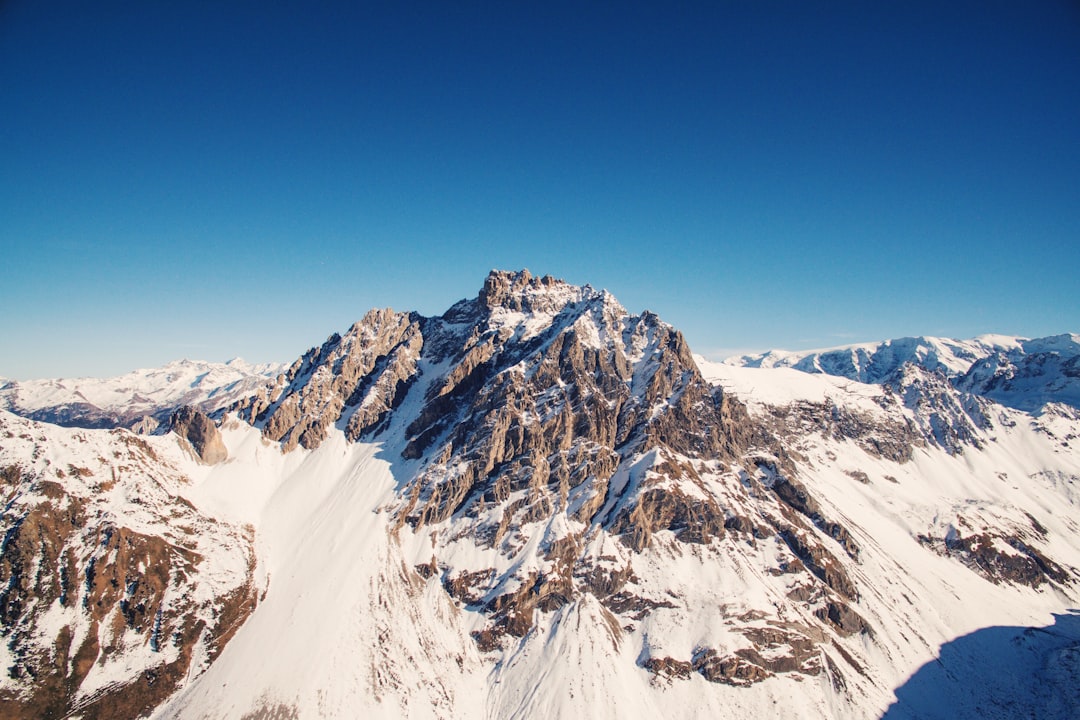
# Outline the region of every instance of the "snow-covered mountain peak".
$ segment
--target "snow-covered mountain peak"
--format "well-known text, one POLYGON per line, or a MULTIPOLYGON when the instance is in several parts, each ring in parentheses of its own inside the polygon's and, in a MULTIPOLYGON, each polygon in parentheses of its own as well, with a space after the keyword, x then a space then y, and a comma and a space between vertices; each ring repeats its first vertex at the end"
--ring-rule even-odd
MULTIPOLYGON (((298 444, 313 448, 320 443, 331 423, 340 423, 351 440, 381 429, 381 420, 409 395, 417 399, 396 415, 406 426, 425 416, 433 402, 460 402, 462 391, 477 392, 511 368, 531 381, 551 353, 596 355, 586 368, 574 367, 573 374, 580 377, 585 370, 600 377, 610 367, 613 378, 632 384, 634 366, 651 354, 673 351, 687 372, 697 373, 682 336, 650 312, 633 317, 607 292, 546 277, 535 277, 525 270, 517 272, 492 271, 476 299, 459 301, 440 317, 430 318, 385 310, 371 310, 344 335, 333 335, 320 347, 311 349, 288 369, 281 384, 267 387, 265 392, 235 407, 288 450, 298 444), (426 394, 421 401, 412 386, 422 381, 426 394), (418 413, 417 418, 400 419, 411 413, 418 413)), ((559 381, 566 385, 577 380, 568 373, 559 381)), ((589 375, 582 383, 597 381, 589 375)), ((549 370, 540 375, 550 381, 549 370)))
POLYGON ((285 366, 281 363, 251 363, 241 357, 237 356, 227 361, 225 365, 230 368, 239 372, 249 375, 258 375, 270 377, 283 370, 285 366))
MULTIPOLYGON (((663 599, 664 575, 649 573, 633 581, 636 555, 656 546, 672 553, 730 535, 735 566, 758 563, 733 538, 767 533, 762 522, 784 536, 782 554, 801 559, 786 581, 822 582, 802 611, 798 632, 783 632, 769 652, 785 658, 755 661, 751 676, 740 678, 725 649, 711 646, 700 672, 716 681, 751 684, 777 671, 817 675, 822 669, 809 650, 820 622, 847 636, 867 627, 849 604, 859 595, 853 580, 836 563, 835 553, 857 553, 857 545, 794 478, 790 459, 768 434, 752 429, 743 405, 704 380, 681 334, 650 312, 631 317, 609 294, 516 272, 490 275, 478 300, 461 302, 440 318, 370 315, 344 338, 334 336, 289 368, 285 386, 234 409, 287 451, 299 445, 316 452, 340 430, 347 440, 377 442, 395 469, 398 497, 386 506, 397 524, 426 539, 425 576, 437 575, 450 594, 479 614, 474 635, 484 653, 506 652, 555 615, 594 600, 610 614, 610 628, 631 627, 671 601, 663 599), (804 536, 819 524, 828 530, 830 541, 804 536), (808 651, 789 656, 779 647, 789 642, 808 651)), ((690 664, 702 648, 663 646, 682 663, 690 664)))
MULTIPOLYGON (((862 718, 909 718, 905 703, 926 695, 926 685, 902 686, 922 664, 940 663, 949 678, 979 677, 988 659, 1023 651, 1024 667, 1069 689, 1069 638, 1019 648, 1016 639, 1044 637, 1015 628, 995 642, 980 634, 991 625, 1045 626, 1080 599, 1080 530, 1077 526, 1080 415, 1068 405, 1050 402, 1039 415, 995 405, 990 392, 1016 396, 1074 376, 1066 338, 1027 353, 1021 339, 906 338, 790 358, 790 367, 739 367, 695 361, 682 334, 650 312, 631 316, 609 293, 520 272, 492 272, 480 293, 436 317, 378 309, 309 351, 255 393, 211 415, 179 411, 167 436, 140 439, 124 431, 74 431, 0 417, 0 496, 8 503, 0 531, 0 669, 0 717, 72 716, 173 719, 411 717, 637 717, 862 718), (216 528, 203 541, 251 549, 254 557, 174 543, 183 526, 198 532, 204 519, 216 528), (941 645, 971 632, 984 649, 971 655, 934 657, 941 645), (220 593, 231 591, 217 617, 197 601, 220 593), (127 537, 164 553, 124 555, 127 537), (95 512, 72 517, 69 496, 95 512), (960 388, 963 377, 984 390, 982 395, 960 388), (174 645, 159 653, 170 626, 174 645)), ((1072 720, 1068 710, 1025 709, 1025 714, 1072 720)))

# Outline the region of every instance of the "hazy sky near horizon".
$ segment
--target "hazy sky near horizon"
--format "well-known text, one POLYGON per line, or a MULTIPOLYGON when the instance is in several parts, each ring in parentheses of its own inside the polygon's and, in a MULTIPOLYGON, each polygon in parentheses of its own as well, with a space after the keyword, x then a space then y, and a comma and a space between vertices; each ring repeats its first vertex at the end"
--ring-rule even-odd
POLYGON ((919 334, 964 337, 990 332, 1038 336, 1080 329, 1080 5, 1070 0, 882 3, 874 2, 489 3, 485 2, 80 2, 0 1, 0 376, 18 378, 116 374, 181 358, 289 361, 379 306, 438 315, 459 298, 475 295, 490 268, 529 270, 611 290, 632 313, 650 309, 684 331, 693 349, 710 357, 775 347, 801 349, 919 334))

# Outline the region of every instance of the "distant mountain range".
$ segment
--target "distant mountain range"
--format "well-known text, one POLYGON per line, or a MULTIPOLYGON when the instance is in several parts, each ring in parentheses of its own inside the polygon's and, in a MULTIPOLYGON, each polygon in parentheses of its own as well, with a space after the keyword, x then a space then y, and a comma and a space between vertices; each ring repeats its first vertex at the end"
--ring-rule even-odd
POLYGON ((1080 334, 1062 334, 1035 339, 995 335, 986 335, 963 341, 930 337, 907 338, 803 352, 776 351, 727 359, 724 363, 738 366, 763 368, 790 367, 804 372, 829 374, 865 383, 900 384, 905 366, 913 366, 943 375, 957 389, 987 398, 1006 406, 1028 411, 1036 411, 1047 403, 1054 402, 1080 409, 1080 334))
POLYGON ((138 370, 113 378, 50 379, 22 381, 0 379, 0 408, 33 419, 69 427, 96 428, 126 427, 150 433, 177 408, 188 405, 207 411, 213 411, 253 392, 283 368, 280 364, 251 365, 238 358, 226 363, 180 360, 159 368, 138 370))
POLYGON ((376 309, 284 368, 182 363, 109 381, 39 381, 0 388, 0 490, 4 495, 0 566, 0 717, 156 718, 699 718, 1076 718, 1080 709, 1074 681, 1080 671, 1080 420, 1076 334, 1035 340, 990 336, 964 341, 920 337, 804 353, 773 352, 715 363, 694 356, 679 332, 652 313, 631 314, 605 291, 520 272, 492 271, 479 293, 435 317, 376 309), (151 436, 124 430, 146 415, 159 423, 151 436), (28 417, 66 423, 119 426, 108 430, 65 428, 28 417))

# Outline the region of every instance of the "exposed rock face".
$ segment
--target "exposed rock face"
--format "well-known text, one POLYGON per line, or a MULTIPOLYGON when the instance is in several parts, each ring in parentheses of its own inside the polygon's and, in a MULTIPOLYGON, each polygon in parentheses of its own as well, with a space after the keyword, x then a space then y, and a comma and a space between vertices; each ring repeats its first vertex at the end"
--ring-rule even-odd
MULTIPOLYGON (((887 419, 867 413, 841 407, 830 401, 818 403, 800 401, 787 405, 773 406, 768 409, 771 430, 779 437, 790 437, 815 431, 833 439, 852 441, 869 454, 896 462, 906 462, 910 460, 915 449, 927 446, 927 441, 914 421, 901 416, 887 419)), ((886 409, 897 406, 893 396, 887 395, 888 400, 884 404, 886 409)))
MULTIPOLYGON (((587 595, 600 600, 614 627, 628 626, 674 606, 661 589, 639 583, 632 569, 634 556, 656 545, 713 548, 743 563, 765 551, 782 558, 776 573, 797 590, 788 602, 810 628, 819 624, 842 636, 869 628, 849 606, 860 595, 835 553, 857 558, 858 546, 843 525, 829 518, 795 477, 773 433, 750 418, 742 404, 704 380, 681 334, 650 312, 632 317, 608 293, 522 272, 491 272, 477 298, 461 301, 437 318, 373 310, 343 336, 333 336, 295 363, 275 388, 234 408, 285 449, 317 447, 335 423, 349 439, 372 438, 401 451, 401 498, 395 517, 414 533, 431 527, 437 555, 417 570, 425 577, 438 575, 449 594, 491 618, 475 638, 481 649, 492 650, 531 631, 538 613, 550 613, 587 595), (510 570, 443 564, 437 556, 464 541, 504 557, 510 570), (613 555, 594 550, 596 532, 619 539, 623 548, 613 555), (524 558, 540 533, 544 535, 542 568, 524 558)), ((688 663, 712 680, 741 684, 757 682, 778 672, 820 673, 820 658, 804 646, 819 640, 803 639, 764 648, 768 661, 751 645, 733 659, 703 655, 688 663)))
POLYGON ((199 460, 206 464, 212 465, 227 460, 228 453, 218 429, 212 420, 205 413, 186 405, 172 414, 166 428, 187 444, 199 460))
POLYGON ((913 415, 926 440, 936 444, 952 454, 962 453, 965 446, 983 447, 978 430, 989 426, 988 401, 973 395, 957 393, 943 373, 929 372, 912 364, 906 364, 890 377, 889 386, 894 390, 904 405, 914 411, 913 415))
POLYGON ((959 512, 952 522, 945 526, 917 536, 918 542, 940 554, 957 558, 971 569, 994 583, 1009 583, 1037 588, 1047 584, 1065 585, 1075 582, 1079 575, 1076 568, 1063 567, 1038 548, 1047 540, 1047 529, 1035 518, 1028 515, 1028 523, 1020 524, 998 517, 988 517, 981 512, 959 512))
MULTIPOLYGON (((405 513, 413 526, 442 522, 458 511, 475 518, 491 505, 509 503, 511 495, 521 495, 506 512, 538 519, 573 507, 573 516, 587 522, 604 520, 597 516, 608 496, 608 484, 618 467, 630 458, 660 447, 675 453, 730 459, 740 450, 737 437, 725 435, 725 409, 699 374, 681 335, 649 314, 632 318, 605 294, 583 291, 559 307, 541 291, 560 297, 571 288, 546 279, 532 279, 524 298, 513 297, 505 306, 489 306, 500 292, 483 293, 474 306, 458 305, 450 313, 473 318, 475 330, 459 348, 449 344, 448 334, 441 337, 431 364, 454 363, 454 369, 428 386, 424 408, 407 428, 406 457, 435 456, 417 476, 405 513), (521 337, 529 328, 509 326, 503 318, 523 305, 554 313, 549 324, 531 337, 521 337)), ((485 285, 500 287, 507 280, 496 275, 485 285)))
POLYGON ((214 658, 255 605, 253 533, 203 516, 170 489, 177 479, 146 442, 124 431, 94 437, 61 435, 55 429, 0 413, 0 430, 6 438, 0 452, 0 491, 6 508, 0 522, 0 638, 8 649, 5 686, 0 691, 0 716, 13 719, 61 718, 74 713, 84 718, 142 718, 202 668, 193 663, 214 658), (83 466, 61 466, 49 461, 60 451, 96 459, 83 466), (7 464, 13 457, 37 459, 24 465, 7 464), (228 567, 247 568, 238 574, 228 567))

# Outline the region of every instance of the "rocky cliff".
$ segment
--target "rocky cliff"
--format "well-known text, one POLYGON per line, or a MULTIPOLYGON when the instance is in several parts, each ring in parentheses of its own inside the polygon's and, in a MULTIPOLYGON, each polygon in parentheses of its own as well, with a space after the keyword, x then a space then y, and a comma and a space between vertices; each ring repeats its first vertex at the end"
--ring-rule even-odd
POLYGON ((172 414, 165 426, 165 432, 173 433, 201 462, 212 465, 227 460, 228 451, 214 422, 204 413, 190 406, 183 406, 172 414))

